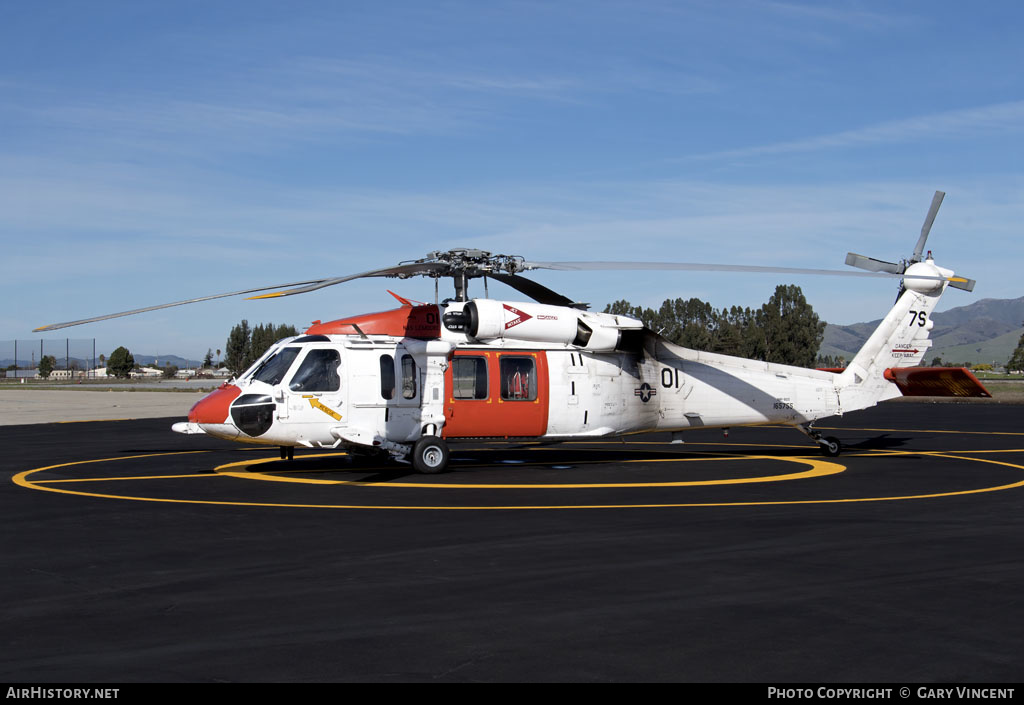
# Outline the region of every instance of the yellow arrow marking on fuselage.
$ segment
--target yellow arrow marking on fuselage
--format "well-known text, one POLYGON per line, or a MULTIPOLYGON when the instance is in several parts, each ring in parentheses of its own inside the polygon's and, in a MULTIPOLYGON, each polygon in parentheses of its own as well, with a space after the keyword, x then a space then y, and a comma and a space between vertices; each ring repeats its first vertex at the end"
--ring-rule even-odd
POLYGON ((343 418, 340 414, 326 406, 317 399, 313 397, 303 397, 307 398, 312 408, 318 409, 338 421, 339 421, 343 418))

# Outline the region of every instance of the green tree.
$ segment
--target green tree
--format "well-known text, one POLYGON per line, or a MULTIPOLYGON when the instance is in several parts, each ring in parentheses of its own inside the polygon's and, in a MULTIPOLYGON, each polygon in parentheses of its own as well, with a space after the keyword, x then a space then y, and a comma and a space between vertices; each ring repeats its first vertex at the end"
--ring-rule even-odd
POLYGON ((642 312, 640 308, 632 306, 630 302, 626 300, 619 300, 605 306, 604 313, 609 313, 615 315, 623 315, 643 320, 641 317, 642 312))
POLYGON ((711 350, 714 346, 714 336, 718 326, 717 312, 710 304, 696 298, 685 300, 678 298, 673 300, 665 300, 657 314, 657 318, 663 329, 661 334, 671 341, 688 348, 702 350, 711 350))
POLYGON ((757 328, 763 336, 756 344, 759 354, 755 357, 771 362, 807 367, 813 367, 824 333, 825 325, 807 302, 799 286, 791 285, 779 285, 771 298, 755 315, 757 328))
POLYGON ((202 364, 202 368, 208 368, 212 367, 213 361, 213 356, 212 349, 208 349, 208 351, 205 356, 202 364))
POLYGON ((162 371, 162 377, 165 379, 173 379, 179 371, 179 367, 172 365, 166 365, 162 371))
POLYGON ((816 362, 816 366, 820 368, 843 368, 845 365, 845 360, 841 357, 836 357, 829 355, 823 356, 819 355, 816 362))
POLYGON ((297 329, 292 325, 286 324, 281 324, 275 330, 275 341, 283 339, 287 337, 297 336, 299 333, 297 329))
POLYGON ((135 359, 127 348, 121 346, 114 350, 109 357, 107 367, 108 374, 112 374, 118 378, 128 378, 135 367, 135 359))
POLYGON ((56 359, 54 356, 46 355, 41 358, 39 366, 39 376, 47 380, 56 366, 56 359))
POLYGON ((273 324, 261 324, 252 329, 249 350, 249 357, 247 361, 247 367, 252 364, 263 355, 266 351, 276 340, 274 337, 274 328, 273 324))
POLYGON ((1007 365, 1007 371, 1024 371, 1024 335, 1023 333, 1007 365))
POLYGON ((747 358, 755 357, 759 334, 756 328, 755 315, 751 309, 734 306, 728 309, 723 309, 718 317, 713 346, 713 352, 747 358))
POLYGON ((688 348, 813 368, 824 333, 825 323, 820 320, 804 297, 799 286, 778 286, 769 301, 756 311, 736 306, 718 311, 708 303, 696 298, 666 300, 657 311, 634 306, 624 299, 605 306, 605 313, 631 316, 672 342, 688 348))
POLYGON ((271 323, 258 325, 251 329, 246 319, 239 324, 233 327, 229 335, 225 350, 224 365, 228 367, 235 376, 241 374, 266 352, 274 343, 283 338, 294 336, 298 334, 294 326, 284 324, 276 326, 271 323))
POLYGON ((657 311, 649 308, 643 309, 625 300, 620 300, 606 306, 603 312, 632 317, 639 320, 647 327, 674 343, 695 349, 710 350, 713 342, 713 333, 716 327, 716 313, 710 304, 695 298, 685 299, 666 299, 657 311))
POLYGON ((246 361, 249 356, 250 337, 251 333, 247 320, 242 320, 240 324, 233 327, 226 342, 224 364, 231 371, 232 375, 237 376, 246 369, 246 361))
POLYGON ((629 316, 639 319, 649 328, 672 342, 689 348, 743 357, 753 357, 759 349, 757 345, 758 333, 752 309, 735 306, 718 311, 705 301, 695 298, 686 300, 679 298, 665 300, 657 311, 637 307, 624 300, 619 300, 605 307, 604 312, 629 316))

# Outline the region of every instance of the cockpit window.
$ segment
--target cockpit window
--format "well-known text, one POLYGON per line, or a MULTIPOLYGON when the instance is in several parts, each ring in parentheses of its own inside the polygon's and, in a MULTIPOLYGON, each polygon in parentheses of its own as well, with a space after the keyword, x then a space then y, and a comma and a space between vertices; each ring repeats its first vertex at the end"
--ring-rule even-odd
POLYGON ((269 357, 255 369, 251 378, 271 385, 275 385, 280 383, 291 366, 301 349, 297 347, 285 347, 269 357))
POLYGON ((340 355, 336 349, 313 349, 308 353, 290 382, 289 387, 292 391, 318 392, 333 391, 339 391, 341 384, 338 369, 340 362, 340 355))

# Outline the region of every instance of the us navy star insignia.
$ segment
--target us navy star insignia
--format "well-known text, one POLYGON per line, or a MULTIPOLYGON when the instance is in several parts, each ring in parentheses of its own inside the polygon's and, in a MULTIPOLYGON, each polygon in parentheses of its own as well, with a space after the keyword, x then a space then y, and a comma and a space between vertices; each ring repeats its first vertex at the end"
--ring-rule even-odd
POLYGON ((651 398, 657 394, 656 390, 652 388, 649 384, 643 383, 640 387, 634 390, 634 395, 639 396, 642 402, 645 403, 649 402, 651 398))

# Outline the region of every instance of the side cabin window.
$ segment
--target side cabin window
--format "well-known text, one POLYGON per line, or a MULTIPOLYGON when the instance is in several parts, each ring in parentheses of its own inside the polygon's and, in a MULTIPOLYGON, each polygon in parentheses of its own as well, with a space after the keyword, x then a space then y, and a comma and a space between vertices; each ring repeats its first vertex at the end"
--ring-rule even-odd
POLYGON ((285 347, 263 361, 252 373, 252 379, 272 385, 278 385, 282 380, 301 350, 299 347, 285 347))
POLYGON ((395 390, 395 373, 394 358, 390 355, 385 354, 380 357, 379 363, 380 367, 380 377, 381 385, 380 389, 381 397, 385 400, 390 400, 394 398, 395 390))
POLYGON ((411 355, 403 355, 401 359, 402 373, 402 394, 404 399, 414 399, 417 395, 417 367, 415 361, 411 355))
POLYGON ((294 375, 288 387, 293 391, 304 392, 331 392, 340 390, 341 382, 338 370, 340 363, 340 353, 334 349, 323 348, 310 350, 294 375))
POLYGON ((537 391, 535 361, 531 356, 506 356, 500 357, 501 399, 507 401, 519 400, 530 401, 537 400, 537 391))
POLYGON ((453 361, 453 399, 480 400, 488 398, 487 360, 483 357, 467 356, 456 356, 453 361))

